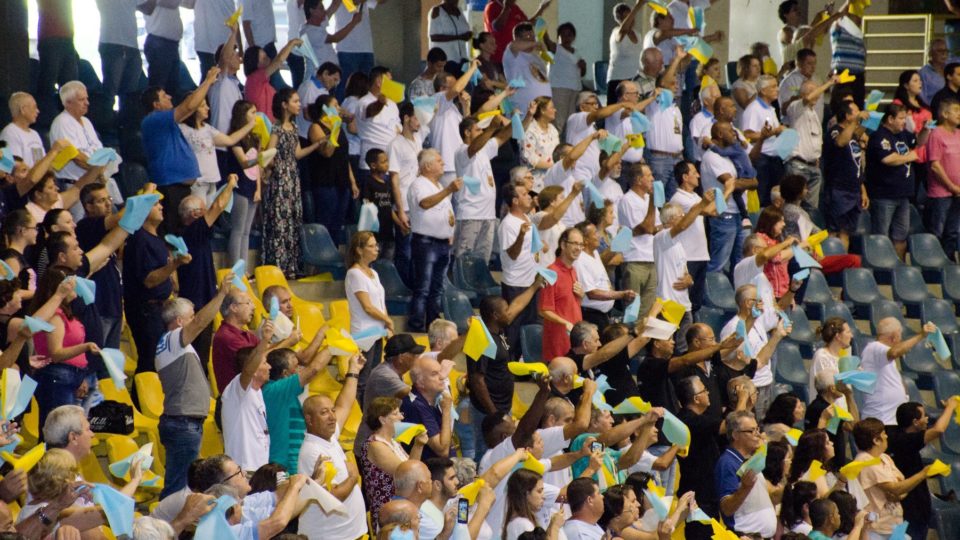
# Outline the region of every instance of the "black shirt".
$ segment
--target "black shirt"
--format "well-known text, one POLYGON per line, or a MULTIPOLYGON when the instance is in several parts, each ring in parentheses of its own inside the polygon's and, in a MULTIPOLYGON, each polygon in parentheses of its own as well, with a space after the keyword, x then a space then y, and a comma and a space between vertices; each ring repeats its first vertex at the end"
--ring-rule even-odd
MULTIPOLYGON (((685 368, 674 374, 672 377, 675 384, 687 377, 694 376, 698 377, 704 386, 710 398, 710 404, 705 414, 712 416, 721 417, 723 413, 723 406, 725 402, 725 387, 722 391, 716 379, 716 370, 711 368, 709 376, 699 365, 693 365, 685 368)), ((710 360, 713 365, 720 363, 718 355, 716 361, 710 360)))
POLYGON ((891 166, 881 163, 883 159, 892 154, 905 155, 916 147, 916 138, 914 134, 905 129, 895 134, 882 125, 871 137, 867 147, 866 182, 867 191, 870 198, 885 199, 897 199, 908 198, 914 195, 915 163, 908 163, 901 165, 891 166))
MULTIPOLYGON (((836 434, 827 433, 834 446, 835 454, 830 469, 837 470, 848 462, 846 454, 847 435, 841 424, 836 434)), ((818 395, 808 406, 805 414, 804 425, 804 430, 807 431, 817 429, 818 422, 824 410, 832 405, 818 395)))
POLYGON ((836 125, 824 133, 822 154, 824 163, 825 183, 828 189, 855 195, 858 202, 860 194, 862 149, 855 136, 844 146, 837 146, 835 141, 843 130, 842 126, 836 125))
POLYGON ((140 229, 128 239, 123 256, 123 294, 125 302, 130 306, 138 306, 146 302, 160 303, 169 298, 172 293, 173 286, 170 277, 153 288, 147 288, 144 283, 148 275, 153 271, 166 265, 170 255, 166 244, 163 239, 148 232, 144 229, 140 229))
MULTIPOLYGON (((491 400, 498 411, 509 412, 512 407, 514 388, 514 377, 509 371, 507 365, 510 360, 509 350, 504 337, 500 334, 492 334, 497 347, 496 358, 491 359, 483 355, 477 360, 468 359, 467 364, 468 378, 475 374, 483 375, 484 380, 491 400)), ((475 398, 476 394, 471 387, 470 397, 472 405, 479 410, 483 411, 483 405, 475 398)))
MULTIPOLYGON (((741 376, 746 376, 751 378, 755 375, 757 368, 757 360, 753 359, 743 368, 738 370, 733 368, 721 361, 714 362, 713 367, 716 372, 716 377, 718 386, 723 396, 727 396, 727 390, 728 382, 732 379, 741 376)), ((729 409, 732 410, 736 404, 728 403, 725 398, 724 401, 729 409)))
POLYGON ((373 177, 371 177, 364 185, 361 196, 366 201, 372 202, 378 208, 379 232, 374 234, 379 241, 392 241, 394 238, 394 224, 392 216, 394 205, 392 184, 389 174, 384 182, 373 177))
POLYGON ((182 236, 192 258, 190 263, 179 267, 177 271, 180 289, 179 296, 190 300, 194 305, 196 310, 200 310, 204 306, 215 296, 217 287, 216 277, 210 240, 212 233, 212 229, 207 223, 205 218, 202 216, 181 230, 182 236))
MULTIPOLYGON (((118 318, 122 316, 122 291, 121 278, 117 255, 113 253, 109 258, 105 265, 90 277, 96 284, 96 304, 102 317, 118 318)), ((91 217, 85 217, 78 222, 76 228, 76 235, 79 246, 84 252, 88 252, 97 246, 107 234, 104 217, 95 218, 91 217)))
POLYGON ((675 413, 678 409, 677 403, 668 371, 670 359, 663 359, 647 356, 639 366, 637 378, 639 385, 639 393, 641 397, 655 407, 663 407, 671 412, 675 413))
POLYGON ((616 406, 627 398, 639 394, 639 388, 636 381, 630 371, 630 359, 628 355, 627 346, 612 358, 596 367, 594 371, 598 376, 602 374, 607 376, 607 380, 612 388, 603 395, 609 405, 616 406))
MULTIPOLYGON (((86 341, 95 343, 99 347, 105 347, 102 321, 97 301, 87 306, 79 296, 71 302, 71 312, 84 326, 86 337, 86 341)), ((98 378, 109 376, 101 356, 92 352, 87 352, 86 357, 88 361, 88 370, 95 372, 98 378)), ((90 263, 86 255, 83 255, 81 266, 76 270, 76 275, 80 277, 89 278, 90 263)))
MULTIPOLYGON (((887 452, 892 458, 897 467, 907 478, 921 471, 923 467, 920 452, 926 445, 924 438, 924 432, 920 431, 911 433, 906 432, 898 427, 887 428, 888 442, 887 452)), ((904 514, 904 520, 913 523, 929 523, 931 516, 931 497, 927 483, 923 481, 906 496, 901 502, 904 514)))
POLYGON ((679 458, 680 478, 678 489, 678 495, 691 491, 695 492, 698 505, 711 517, 717 517, 719 502, 716 495, 713 475, 704 472, 704 465, 714 465, 720 457, 720 450, 717 444, 717 437, 722 420, 720 414, 711 414, 709 409, 702 414, 697 414, 685 407, 677 414, 678 418, 686 424, 690 431, 691 441, 687 457, 679 458))

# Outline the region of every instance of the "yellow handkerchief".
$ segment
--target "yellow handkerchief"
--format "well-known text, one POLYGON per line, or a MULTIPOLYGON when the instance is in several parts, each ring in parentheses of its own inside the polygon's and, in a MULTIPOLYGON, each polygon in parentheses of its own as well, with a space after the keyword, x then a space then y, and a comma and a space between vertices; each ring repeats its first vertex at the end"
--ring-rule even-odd
POLYGON ((839 472, 848 480, 852 480, 856 478, 864 468, 880 464, 882 460, 878 457, 865 461, 853 461, 842 467, 839 472))
POLYGON ((940 475, 949 476, 951 469, 950 465, 942 462, 941 460, 937 459, 930 467, 927 472, 927 478, 932 477, 940 475))

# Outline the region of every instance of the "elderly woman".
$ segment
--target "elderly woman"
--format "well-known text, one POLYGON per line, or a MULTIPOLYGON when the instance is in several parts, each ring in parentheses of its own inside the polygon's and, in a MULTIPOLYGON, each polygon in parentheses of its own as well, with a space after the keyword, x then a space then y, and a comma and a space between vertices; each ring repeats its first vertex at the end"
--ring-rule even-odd
POLYGON ((60 518, 58 522, 63 525, 71 525, 81 530, 83 539, 106 538, 98 527, 105 524, 100 509, 91 506, 89 485, 76 481, 79 477, 79 467, 73 455, 65 449, 52 449, 47 451, 37 464, 29 473, 27 478, 28 498, 17 518, 18 524, 37 514, 41 522, 56 520, 58 513, 60 518), (82 498, 82 502, 76 502, 78 495, 82 498))

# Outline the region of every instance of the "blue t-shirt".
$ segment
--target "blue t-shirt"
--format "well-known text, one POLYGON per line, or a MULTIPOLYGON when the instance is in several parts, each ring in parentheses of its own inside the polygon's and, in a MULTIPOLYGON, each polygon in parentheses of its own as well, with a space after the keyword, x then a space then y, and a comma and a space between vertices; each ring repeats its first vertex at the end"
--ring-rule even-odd
POLYGON ((123 292, 124 300, 132 307, 148 301, 161 302, 170 297, 173 287, 171 279, 167 279, 155 287, 149 289, 144 285, 144 281, 151 272, 166 265, 170 254, 164 240, 144 230, 140 229, 128 239, 123 256, 123 292))
MULTIPOLYGON (((442 420, 442 413, 438 407, 429 403, 424 396, 414 389, 407 398, 403 399, 401 404, 400 409, 404 416, 404 421, 412 423, 423 424, 427 431, 427 436, 432 437, 439 434, 441 430, 442 420)), ((434 457, 450 457, 448 456, 438 456, 428 445, 423 448, 421 460, 425 460, 434 457)))
MULTIPOLYGON (((740 485, 740 478, 737 474, 737 472, 745 460, 737 451, 732 448, 728 447, 721 455, 716 464, 714 472, 715 476, 715 482, 718 502, 727 496, 737 491, 740 485)), ((735 529, 735 524, 734 517, 725 515, 721 511, 720 513, 726 525, 731 529, 735 529)), ((757 480, 762 481, 762 477, 757 480)))
POLYGON ((217 287, 216 272, 213 262, 212 249, 210 243, 212 228, 208 226, 205 218, 202 216, 185 228, 181 232, 192 259, 190 263, 179 267, 177 271, 179 280, 180 290, 179 296, 190 300, 198 311, 215 297, 217 287))
MULTIPOLYGON (((120 271, 116 254, 112 254, 106 264, 90 277, 96 284, 96 304, 100 315, 104 317, 118 318, 122 316, 122 304, 121 297, 122 291, 120 271)), ((85 217, 76 224, 76 236, 79 245, 84 252, 88 252, 98 245, 107 234, 104 217, 95 218, 85 217)))
POLYGON ((147 159, 147 167, 150 180, 159 186, 171 185, 197 179, 200 175, 199 165, 196 157, 175 120, 174 110, 156 111, 149 114, 142 120, 141 127, 142 140, 147 159))
POLYGON ((894 154, 905 155, 916 147, 916 138, 913 133, 905 129, 895 134, 882 125, 870 138, 867 148, 866 179, 866 187, 870 198, 885 199, 899 199, 912 197, 915 193, 915 163, 910 163, 894 166, 885 165, 882 160, 888 156, 894 154))

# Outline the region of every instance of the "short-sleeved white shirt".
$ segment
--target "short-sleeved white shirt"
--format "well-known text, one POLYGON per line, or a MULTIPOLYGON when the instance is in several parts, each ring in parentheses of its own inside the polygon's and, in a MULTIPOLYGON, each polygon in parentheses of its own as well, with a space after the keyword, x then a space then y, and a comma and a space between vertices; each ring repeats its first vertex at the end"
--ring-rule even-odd
POLYGON ((320 65, 313 65, 312 60, 306 59, 306 73, 315 73, 320 66, 327 62, 339 65, 339 61, 333 44, 326 42, 329 36, 328 29, 325 24, 320 26, 305 24, 302 29, 301 33, 301 37, 306 36, 320 65))
MULTIPOLYGON (((531 229, 525 234, 522 247, 516 260, 510 258, 506 251, 515 243, 521 227, 527 220, 508 213, 501 221, 498 232, 498 236, 500 244, 502 273, 501 280, 503 284, 514 287, 527 287, 532 284, 535 278, 537 263, 531 250, 532 236, 532 230, 535 225, 531 223, 531 229)), ((541 240, 546 244, 541 235, 541 240)))
MULTIPOLYGON (((50 141, 66 139, 79 151, 89 156, 104 146, 101 142, 92 123, 85 117, 81 117, 80 121, 64 110, 54 118, 50 128, 50 141)), ((73 180, 79 179, 86 171, 71 161, 61 170, 57 174, 58 178, 73 180)))
MULTIPOLYGON (((377 0, 369 0, 362 4, 364 11, 361 21, 346 37, 337 44, 337 51, 345 53, 374 53, 371 26, 371 11, 375 9, 378 4, 377 0)), ((330 33, 334 34, 349 24, 354 14, 348 11, 342 2, 330 22, 330 33)))
POLYGON ((247 45, 256 45, 262 47, 268 44, 276 42, 276 26, 272 0, 241 0, 243 8, 242 20, 251 24, 254 43, 247 45))
POLYGON ((583 88, 580 75, 580 69, 577 63, 582 59, 578 51, 571 52, 561 45, 557 45, 554 57, 554 63, 550 66, 549 77, 551 87, 567 89, 579 91, 583 88))
MULTIPOLYGON (((598 174, 600 169, 599 159, 600 153, 599 143, 595 139, 589 145, 583 155, 578 159, 574 168, 574 175, 579 180, 588 181, 598 174)), ((596 130, 593 124, 588 124, 588 112, 577 112, 569 116, 565 129, 566 135, 565 139, 567 143, 574 146, 587 137, 592 137, 596 130)))
POLYGON ((364 310, 356 296, 356 292, 364 292, 368 295, 371 305, 386 314, 385 291, 380 281, 377 272, 371 268, 373 276, 369 277, 361 270, 357 268, 351 268, 347 273, 345 279, 345 288, 350 316, 350 333, 355 334, 373 328, 381 329, 386 327, 383 322, 368 315, 364 310))
POLYGON ((565 522, 562 529, 568 540, 602 540, 605 534, 603 528, 597 525, 574 519, 570 519, 565 522))
POLYGON ((221 396, 223 417, 230 420, 223 423, 224 451, 245 471, 254 471, 269 462, 269 451, 270 441, 266 419, 266 410, 262 391, 251 382, 246 389, 242 388, 240 380, 241 375, 237 375, 227 386, 221 396))
MULTIPOLYGON (((632 229, 644 221, 649 207, 649 195, 639 195, 635 190, 628 190, 620 201, 617 208, 618 218, 621 226, 632 229)), ((653 235, 648 234, 632 235, 630 247, 623 255, 625 262, 654 262, 653 235)), ((655 207, 654 225, 660 226, 659 211, 655 207)))
POLYGON ((15 156, 20 156, 28 167, 32 167, 36 162, 41 160, 45 154, 43 142, 39 134, 34 130, 29 128, 25 131, 11 122, 0 131, 0 141, 6 142, 5 152, 9 151, 15 156))
POLYGON ((157 5, 151 14, 145 16, 145 27, 147 34, 153 35, 174 41, 178 41, 182 38, 183 30, 183 26, 178 7, 173 8, 157 5))
MULTIPOLYGON (((711 190, 715 188, 719 188, 723 190, 725 186, 719 178, 725 174, 729 174, 736 179, 737 175, 736 169, 732 161, 712 151, 708 150, 703 155, 701 163, 701 183, 704 190, 711 190)), ((737 213, 736 205, 732 194, 726 199, 727 209, 726 213, 737 213)))
POLYGON ((309 76, 304 79, 297 91, 301 101, 301 113, 295 117, 295 121, 300 137, 305 138, 309 138, 309 129, 312 123, 306 116, 308 107, 314 103, 319 96, 327 95, 329 92, 320 82, 315 76, 309 76))
POLYGON ((674 301, 682 305, 688 310, 692 308, 688 290, 675 290, 672 285, 687 273, 687 260, 684 245, 679 241, 679 237, 675 238, 669 229, 665 229, 655 234, 653 242, 658 282, 657 293, 661 298, 674 301))
POLYGON ((425 134, 430 132, 427 128, 422 128, 414 135, 412 139, 408 139, 402 135, 397 135, 389 145, 387 151, 390 171, 395 174, 398 179, 401 199, 407 211, 407 197, 410 186, 419 174, 418 154, 422 151, 425 134))
MULTIPOLYGON (((617 137, 626 142, 627 135, 634 134, 631 118, 628 113, 625 117, 622 112, 618 112, 605 119, 604 126, 608 133, 617 137)), ((626 163, 635 163, 643 161, 643 148, 638 148, 628 147, 621 160, 626 163)))
POLYGON ((903 384, 902 378, 894 361, 889 360, 887 356, 890 347, 878 341, 874 341, 867 345, 861 353, 861 370, 872 372, 877 375, 877 384, 875 390, 872 394, 864 394, 861 418, 872 417, 879 419, 886 425, 896 425, 896 411, 899 406, 909 400, 903 384))
MULTIPOLYGON (((704 223, 704 218, 701 214, 694 221, 692 225, 678 235, 677 239, 684 247, 688 261, 709 261, 710 259, 704 223)), ((696 205, 700 203, 701 197, 695 193, 678 189, 669 201, 680 206, 686 214, 696 205)))
POLYGON ((480 180, 480 187, 478 193, 474 194, 465 186, 456 193, 457 205, 456 220, 491 220, 496 219, 495 203, 496 199, 496 187, 493 176, 491 161, 497 154, 499 150, 498 140, 492 139, 471 158, 468 152, 468 145, 462 145, 455 153, 455 168, 457 177, 471 176, 480 180))
POLYGON ((591 308, 605 313, 612 309, 615 300, 592 300, 585 293, 596 290, 603 291, 613 291, 609 276, 596 249, 592 254, 584 250, 573 264, 585 294, 580 304, 584 307, 591 308))
POLYGON ((223 133, 229 133, 233 106, 243 98, 238 79, 233 75, 221 73, 211 87, 208 93, 208 98, 210 109, 210 118, 209 123, 223 133))
POLYGON ((712 127, 715 122, 714 115, 702 110, 692 117, 689 125, 690 133, 694 143, 693 150, 694 159, 698 161, 702 160, 703 155, 705 151, 701 145, 702 139, 710 137, 712 127))
POLYGON ((214 54, 219 46, 225 43, 229 37, 230 30, 224 23, 236 9, 235 0, 202 0, 194 4, 194 46, 196 51, 205 53, 214 54))
MULTIPOLYGON (((741 129, 748 131, 761 132, 765 124, 769 124, 771 128, 776 128, 780 126, 780 122, 773 107, 765 102, 759 97, 752 101, 744 111, 742 121, 741 129)), ((777 156, 776 149, 775 150, 777 137, 773 136, 765 140, 761 150, 764 155, 771 156, 777 156)))
MULTIPOLYGON (((300 517, 299 528, 300 533, 321 533, 328 538, 357 538, 365 533, 366 527, 365 520, 356 518, 364 515, 366 511, 360 485, 356 485, 343 502, 345 514, 335 513, 326 514, 316 503, 310 503, 300 517)), ((333 483, 338 484, 344 482, 348 477, 347 458, 339 442, 341 429, 338 425, 330 441, 306 432, 300 449, 297 473, 312 477, 317 459, 321 456, 329 457, 336 470, 333 483)))
POLYGON ((542 211, 535 214, 531 217, 531 221, 537 226, 542 241, 546 247, 546 252, 540 252, 538 264, 540 266, 547 267, 555 261, 556 257, 556 253, 559 243, 559 239, 566 227, 562 222, 558 222, 548 229, 540 229, 539 227, 542 220, 548 213, 542 211))
POLYGON ((758 285, 758 293, 763 301, 763 316, 754 324, 759 325, 768 332, 776 327, 779 321, 776 300, 772 292, 772 286, 763 271, 763 266, 758 266, 756 262, 756 256, 742 258, 733 269, 734 289, 750 284, 758 285))
POLYGON ((214 139, 220 132, 210 124, 204 123, 198 130, 182 123, 178 126, 196 156, 201 174, 196 181, 202 183, 218 183, 221 179, 216 154, 214 139))
MULTIPOLYGON (((751 351, 755 357, 763 347, 767 344, 768 340, 767 332, 763 329, 760 321, 756 321, 747 334, 747 338, 749 345, 751 351)), ((752 380, 756 387, 763 387, 773 383, 773 375, 770 361, 764 367, 758 368, 752 380)), ((723 341, 726 337, 735 333, 739 321, 739 317, 735 316, 723 327, 719 340, 723 341)))
MULTIPOLYGON (((562 160, 553 165, 544 176, 544 186, 557 185, 563 187, 563 194, 559 197, 566 198, 571 192, 574 184, 579 180, 577 176, 578 172, 576 168, 568 170, 564 169, 562 160)), ((582 192, 568 207, 560 222, 567 228, 572 227, 586 219, 582 192)), ((589 177, 583 181, 589 181, 589 177)))
POLYGON ((646 107, 645 111, 652 125, 646 135, 646 143, 651 150, 670 153, 678 153, 683 151, 683 120, 679 108, 672 104, 666 108, 661 108, 658 102, 655 100, 646 107))
MULTIPOLYGON (((609 177, 607 177, 600 181, 596 178, 593 180, 605 200, 610 200, 615 209, 623 196, 624 192, 618 181, 609 177)), ((612 227, 619 230, 619 220, 616 212, 613 212, 613 222, 612 227)))
MULTIPOLYGON (((366 114, 367 107, 376 101, 376 97, 369 93, 359 101, 357 114, 358 132, 361 143, 359 156, 363 157, 370 149, 378 149, 386 151, 387 147, 399 133, 401 127, 398 106, 392 101, 387 99, 381 111, 374 117, 368 118, 366 114)), ((365 160, 360 159, 360 169, 368 170, 365 160)))
POLYGON ((138 48, 136 10, 138 0, 96 0, 100 15, 100 27, 99 42, 103 43, 120 45, 133 48, 138 48))
POLYGON ((464 143, 459 131, 459 125, 463 118, 461 110, 455 101, 448 99, 444 93, 437 93, 433 95, 437 105, 436 112, 430 122, 431 146, 439 151, 444 162, 444 172, 455 172, 456 153, 464 143))
POLYGON ((425 177, 419 176, 411 185, 408 195, 408 206, 412 232, 422 235, 440 239, 448 239, 454 236, 454 227, 452 223, 454 215, 451 197, 447 196, 438 204, 428 209, 423 209, 419 204, 421 200, 441 192, 444 188, 425 177))

